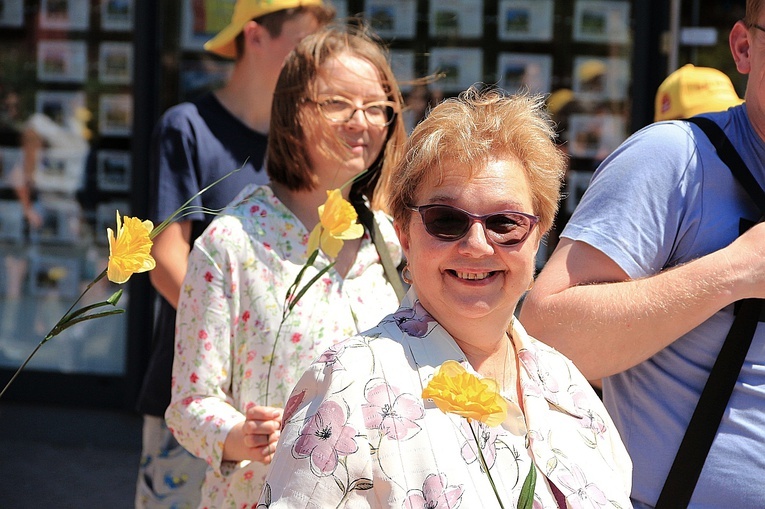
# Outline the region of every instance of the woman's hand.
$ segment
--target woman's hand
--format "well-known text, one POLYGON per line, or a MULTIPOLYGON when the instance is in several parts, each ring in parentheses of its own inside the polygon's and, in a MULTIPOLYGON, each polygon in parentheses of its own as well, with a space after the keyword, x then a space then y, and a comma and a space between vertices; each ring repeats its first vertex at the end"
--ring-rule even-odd
POLYGON ((246 411, 246 420, 232 428, 227 437, 224 444, 223 456, 224 460, 233 461, 251 460, 266 464, 270 463, 273 457, 280 434, 283 409, 272 407, 254 406, 246 411))

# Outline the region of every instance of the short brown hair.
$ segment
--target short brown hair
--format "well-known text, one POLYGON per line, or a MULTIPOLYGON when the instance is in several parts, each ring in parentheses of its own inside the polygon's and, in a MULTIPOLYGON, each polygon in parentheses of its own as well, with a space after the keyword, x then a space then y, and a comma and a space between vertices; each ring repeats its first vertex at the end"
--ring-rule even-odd
POLYGON ((303 39, 286 59, 277 83, 273 101, 267 153, 267 170, 270 178, 292 190, 312 190, 318 183, 312 171, 307 148, 307 143, 317 143, 319 150, 328 155, 338 154, 344 146, 339 138, 306 140, 307 126, 318 126, 322 120, 309 105, 316 96, 316 82, 326 62, 342 54, 348 54, 369 62, 376 70, 387 100, 396 104, 384 147, 363 178, 355 181, 351 189, 351 197, 367 196, 374 208, 384 208, 392 169, 401 157, 406 136, 405 128, 400 113, 403 101, 399 87, 389 63, 387 50, 365 25, 343 27, 331 26, 303 39))
MULTIPOLYGON (((284 9, 260 16, 252 20, 264 27, 272 38, 276 38, 280 36, 285 23, 305 13, 312 14, 318 22, 319 26, 323 26, 331 22, 335 16, 335 8, 325 5, 310 5, 284 9)), ((242 31, 236 37, 234 41, 236 52, 236 58, 239 59, 243 55, 244 41, 244 36, 242 31)))
POLYGON ((761 0, 746 0, 746 8, 744 22, 747 27, 751 28, 753 25, 758 23, 758 20, 762 6, 761 4, 761 0))
POLYGON ((389 208, 394 220, 406 230, 411 212, 408 208, 412 204, 419 187, 430 178, 441 179, 443 162, 456 162, 472 171, 492 158, 515 157, 521 162, 531 189, 533 213, 540 216, 540 231, 546 232, 552 225, 560 198, 560 189, 567 162, 564 154, 556 147, 554 126, 545 108, 543 97, 529 94, 508 95, 499 89, 489 88, 482 91, 472 86, 455 98, 447 99, 432 109, 428 117, 415 128, 406 145, 405 156, 393 171, 389 208))

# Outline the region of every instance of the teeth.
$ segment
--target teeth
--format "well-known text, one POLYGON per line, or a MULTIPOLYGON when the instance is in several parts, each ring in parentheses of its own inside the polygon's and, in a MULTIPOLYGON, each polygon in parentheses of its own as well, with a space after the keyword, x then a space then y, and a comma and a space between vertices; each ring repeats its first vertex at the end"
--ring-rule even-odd
POLYGON ((472 273, 456 272, 457 277, 468 280, 481 280, 489 277, 491 273, 488 272, 484 273, 472 273))

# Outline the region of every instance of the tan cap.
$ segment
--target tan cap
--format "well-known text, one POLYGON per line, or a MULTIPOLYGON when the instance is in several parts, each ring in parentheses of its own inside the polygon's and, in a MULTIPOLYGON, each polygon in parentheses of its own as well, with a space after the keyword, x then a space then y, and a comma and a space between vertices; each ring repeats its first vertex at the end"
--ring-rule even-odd
POLYGON ((204 44, 204 49, 220 56, 232 59, 236 57, 235 38, 242 30, 247 22, 255 18, 278 11, 304 6, 323 5, 322 0, 237 0, 235 5, 231 22, 214 37, 204 44))
POLYGON ((687 118, 698 114, 725 110, 732 106, 740 105, 744 100, 739 98, 732 83, 727 75, 716 69, 705 67, 696 67, 692 64, 687 64, 669 75, 658 88, 655 100, 655 121, 687 118))

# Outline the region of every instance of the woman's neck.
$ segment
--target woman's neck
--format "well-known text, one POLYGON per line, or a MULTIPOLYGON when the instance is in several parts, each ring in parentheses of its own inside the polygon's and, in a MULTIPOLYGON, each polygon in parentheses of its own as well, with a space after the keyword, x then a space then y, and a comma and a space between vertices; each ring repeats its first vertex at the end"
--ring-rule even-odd
MULTIPOLYGON (((309 191, 293 191, 278 183, 272 182, 270 186, 274 194, 298 219, 310 233, 319 222, 318 207, 327 201, 327 189, 316 189, 309 191)), ((343 278, 347 275, 354 262, 362 239, 345 240, 339 255, 335 260, 335 269, 343 278)), ((343 194, 346 199, 349 192, 349 188, 343 189, 343 194)))
POLYGON ((274 194, 300 221, 309 232, 318 224, 319 220, 318 207, 326 201, 326 191, 322 189, 316 189, 309 191, 294 191, 279 183, 271 182, 270 186, 274 194))

